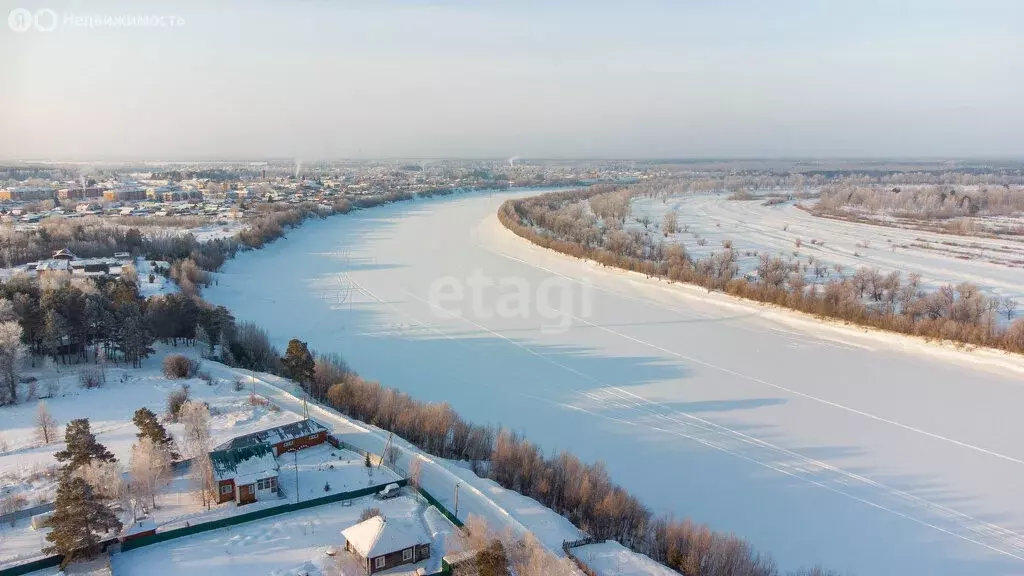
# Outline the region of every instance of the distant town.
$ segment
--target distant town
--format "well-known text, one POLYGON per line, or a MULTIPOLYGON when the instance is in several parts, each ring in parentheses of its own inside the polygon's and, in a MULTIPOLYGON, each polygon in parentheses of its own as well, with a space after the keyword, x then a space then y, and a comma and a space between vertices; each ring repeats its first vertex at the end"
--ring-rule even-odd
POLYGON ((90 215, 134 216, 203 215, 227 219, 241 218, 258 203, 274 202, 331 204, 335 198, 373 194, 420 194, 465 189, 568 185, 605 180, 639 179, 652 175, 651 167, 637 167, 628 162, 588 163, 519 163, 515 159, 502 161, 372 162, 341 162, 304 165, 300 162, 179 163, 107 164, 60 164, 37 162, 0 163, 0 216, 3 222, 30 225, 48 217, 73 218, 90 215))

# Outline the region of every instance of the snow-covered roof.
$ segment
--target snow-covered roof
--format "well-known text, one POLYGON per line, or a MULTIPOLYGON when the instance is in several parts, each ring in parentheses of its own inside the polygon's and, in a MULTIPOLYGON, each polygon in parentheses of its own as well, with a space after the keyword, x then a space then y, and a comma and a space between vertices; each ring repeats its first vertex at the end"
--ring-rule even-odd
POLYGON ((250 446, 216 450, 209 454, 214 467, 214 479, 219 480, 235 479, 236 484, 248 484, 262 478, 274 477, 278 475, 278 465, 271 446, 263 443, 250 446))
POLYGON ((378 515, 346 529, 341 532, 347 543, 361 556, 368 559, 409 548, 413 546, 430 543, 430 539, 424 534, 422 528, 416 523, 402 519, 396 519, 386 520, 378 515))
POLYGON ((70 271, 72 267, 69 261, 64 259, 51 259, 39 263, 36 268, 37 271, 54 271, 61 270, 70 271))
POLYGON ((327 430, 325 426, 311 419, 306 419, 273 428, 236 437, 216 447, 215 450, 223 450, 263 444, 275 444, 308 436, 327 430))

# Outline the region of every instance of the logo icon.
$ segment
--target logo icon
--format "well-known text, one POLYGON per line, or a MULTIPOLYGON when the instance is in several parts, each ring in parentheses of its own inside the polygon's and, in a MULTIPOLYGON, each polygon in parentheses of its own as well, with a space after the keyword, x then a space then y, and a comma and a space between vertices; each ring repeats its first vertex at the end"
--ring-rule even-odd
POLYGON ((58 24, 58 14, 52 9, 45 8, 37 11, 34 16, 34 26, 37 31, 44 32, 50 32, 56 29, 58 24))
POLYGON ((34 18, 32 13, 30 10, 23 8, 16 8, 9 11, 8 21, 9 27, 16 32, 25 32, 34 25, 34 18))

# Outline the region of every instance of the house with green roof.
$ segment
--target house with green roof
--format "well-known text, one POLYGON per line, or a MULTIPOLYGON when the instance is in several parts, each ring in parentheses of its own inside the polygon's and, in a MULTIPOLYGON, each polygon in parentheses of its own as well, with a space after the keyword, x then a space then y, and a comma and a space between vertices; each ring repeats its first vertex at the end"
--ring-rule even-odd
POLYGON ((269 444, 259 443, 238 447, 214 450, 210 454, 219 503, 234 501, 239 505, 280 497, 278 486, 279 467, 274 452, 274 447, 269 444))

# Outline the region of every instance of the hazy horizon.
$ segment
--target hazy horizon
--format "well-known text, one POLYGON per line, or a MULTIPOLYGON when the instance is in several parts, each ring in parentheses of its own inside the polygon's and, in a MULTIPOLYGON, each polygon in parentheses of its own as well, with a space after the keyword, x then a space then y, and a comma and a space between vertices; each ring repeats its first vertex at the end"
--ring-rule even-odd
POLYGON ((0 159, 206 161, 287 158, 314 159, 618 159, 707 160, 724 159, 1015 159, 1024 157, 1024 118, 1017 99, 1024 93, 1024 36, 1019 33, 1024 4, 1009 2, 914 2, 893 6, 880 1, 841 4, 733 2, 726 6, 697 2, 514 4, 443 2, 422 6, 411 2, 278 4, 270 1, 157 3, 0 0, 5 17, 17 7, 59 15, 52 30, 15 31, 12 20, 0 28, 0 58, 9 84, 0 94, 0 159), (102 19, 117 16, 166 15, 165 26, 108 27, 102 19), (81 25, 82 17, 95 17, 101 25, 81 25))

